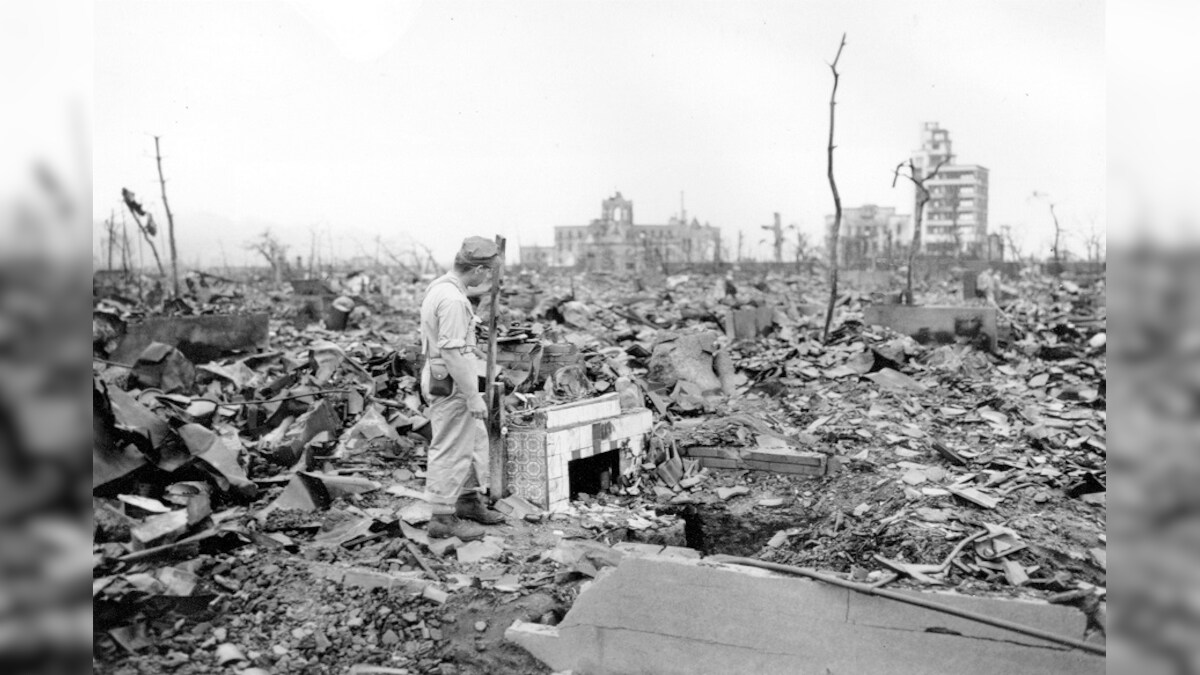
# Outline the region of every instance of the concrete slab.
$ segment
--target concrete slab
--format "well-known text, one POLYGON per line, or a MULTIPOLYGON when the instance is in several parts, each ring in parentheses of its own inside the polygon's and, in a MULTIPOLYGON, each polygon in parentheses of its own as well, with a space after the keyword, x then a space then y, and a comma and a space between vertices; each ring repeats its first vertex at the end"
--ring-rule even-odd
POLYGON ((872 305, 863 308, 864 322, 871 325, 884 326, 913 337, 920 342, 952 343, 960 339, 971 339, 981 336, 985 337, 989 348, 994 346, 997 336, 997 314, 995 308, 985 307, 924 306, 892 305, 872 305))
POLYGON ((884 271, 860 270, 840 270, 839 275, 839 281, 846 288, 852 288, 857 290, 870 292, 887 290, 892 284, 892 272, 884 271))
MULTIPOLYGON (((520 644, 552 668, 600 675, 622 673, 690 674, 697 673, 839 673, 905 675, 951 675, 1001 673, 1103 673, 1105 658, 1068 649, 1031 646, 1005 636, 976 637, 929 631, 943 622, 928 619, 932 611, 874 598, 895 605, 884 612, 851 599, 852 591, 758 570, 662 556, 649 558, 630 557, 599 578, 580 597, 559 626, 553 628, 517 622, 506 633, 507 639, 520 644)), ((1057 607, 1047 619, 1036 608, 1022 607, 1018 611, 1029 624, 1065 629, 1057 607)), ((984 604, 984 612, 1009 617, 1004 600, 974 599, 984 604)))
POLYGON ((153 317, 130 323, 126 326, 124 335, 111 356, 116 361, 131 363, 150 343, 159 342, 177 348, 194 363, 201 363, 213 360, 226 353, 265 350, 268 346, 268 313, 239 315, 210 315, 167 317, 153 317))
MULTIPOLYGON (((857 624, 887 628, 947 632, 987 639, 1008 641, 1037 646, 1055 648, 1056 644, 946 614, 907 605, 884 598, 851 592, 848 620, 857 624)), ((897 591, 905 594, 957 608, 1029 626, 1067 637, 1083 640, 1086 632, 1086 615, 1071 607, 1024 600, 983 598, 944 592, 897 591)))

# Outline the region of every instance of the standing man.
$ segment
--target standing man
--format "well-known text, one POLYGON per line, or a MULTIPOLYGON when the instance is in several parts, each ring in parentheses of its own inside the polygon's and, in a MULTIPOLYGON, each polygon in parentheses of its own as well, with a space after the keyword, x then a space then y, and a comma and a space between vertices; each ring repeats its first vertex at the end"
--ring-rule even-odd
POLYGON ((494 266, 502 264, 497 244, 481 237, 468 237, 455 258, 453 269, 430 284, 422 301, 420 322, 423 352, 427 359, 421 375, 422 392, 429 403, 427 414, 432 426, 426 481, 426 495, 432 509, 432 519, 426 531, 430 539, 455 536, 464 541, 483 538, 484 530, 478 523, 490 525, 503 522, 503 515, 489 508, 481 492, 489 483, 489 441, 484 421, 487 409, 479 384, 483 356, 477 347, 475 325, 477 320, 467 296, 467 287, 480 285, 488 279, 494 266), (454 387, 448 394, 438 393, 435 381, 454 387))

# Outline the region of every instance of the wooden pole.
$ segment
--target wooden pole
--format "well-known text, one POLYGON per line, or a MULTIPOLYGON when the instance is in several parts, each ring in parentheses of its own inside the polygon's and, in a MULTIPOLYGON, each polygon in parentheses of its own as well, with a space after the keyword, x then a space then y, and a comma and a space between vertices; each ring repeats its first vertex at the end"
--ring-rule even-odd
POLYGON ((506 486, 505 473, 506 455, 503 431, 504 425, 504 392, 496 387, 497 361, 498 302, 505 258, 506 239, 498 234, 495 238, 499 251, 499 261, 492 271, 490 295, 490 305, 485 394, 485 400, 488 404, 487 427, 490 448, 489 457, 490 477, 488 489, 493 500, 504 499, 506 486))

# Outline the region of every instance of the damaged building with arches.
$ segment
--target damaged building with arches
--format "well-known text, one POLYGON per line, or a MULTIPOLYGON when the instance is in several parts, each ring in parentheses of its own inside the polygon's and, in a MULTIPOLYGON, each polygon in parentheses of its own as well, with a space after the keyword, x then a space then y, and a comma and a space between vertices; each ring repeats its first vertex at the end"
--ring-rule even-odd
POLYGON ((649 270, 662 269, 673 263, 694 263, 719 262, 720 238, 719 228, 692 218, 689 222, 686 212, 671 217, 666 224, 638 224, 634 222, 633 201, 617 193, 601 202, 601 216, 584 225, 555 225, 554 245, 550 247, 529 246, 520 248, 522 264, 543 267, 565 267, 594 272, 639 273, 649 270))

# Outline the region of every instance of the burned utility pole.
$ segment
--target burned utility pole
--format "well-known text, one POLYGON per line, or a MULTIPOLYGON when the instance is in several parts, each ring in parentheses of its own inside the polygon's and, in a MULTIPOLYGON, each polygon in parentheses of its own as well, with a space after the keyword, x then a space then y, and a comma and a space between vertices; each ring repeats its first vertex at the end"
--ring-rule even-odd
POLYGON ((773 223, 770 225, 762 225, 762 229, 770 231, 773 236, 773 254, 775 263, 782 263, 783 235, 783 228, 781 224, 781 216, 779 212, 773 213, 773 223))
POLYGON ((807 260, 809 253, 809 243, 807 234, 802 230, 798 224, 793 223, 787 228, 796 232, 795 253, 795 260, 798 272, 803 270, 803 263, 807 260))
POLYGON ((830 114, 829 133, 827 147, 827 176, 835 206, 835 211, 830 248, 830 294, 822 334, 822 343, 827 342, 838 294, 838 240, 842 216, 842 207, 840 197, 834 175, 833 159, 835 146, 834 141, 836 95, 840 77, 836 67, 846 43, 846 36, 844 32, 835 57, 830 65, 833 81, 829 106, 830 114))
POLYGON ((935 166, 932 171, 925 173, 917 168, 912 159, 898 164, 894 170, 892 187, 894 188, 899 177, 903 176, 915 185, 918 195, 914 216, 914 229, 908 255, 904 304, 914 305, 913 286, 915 257, 921 246, 923 213, 930 198, 929 192, 925 185, 926 181, 933 178, 950 158, 946 157, 935 166), (903 175, 901 169, 907 167, 908 173, 903 175))
POLYGON ((154 136, 156 155, 156 161, 164 209, 168 220, 168 238, 172 269, 172 284, 173 294, 176 298, 180 295, 178 261, 173 215, 170 209, 165 188, 165 180, 163 176, 161 157, 159 146, 159 136, 154 136))
POLYGON ((1060 249, 1062 229, 1056 213, 1056 205, 1049 195, 1035 190, 1031 196, 1036 199, 1042 199, 1046 201, 1053 221, 1054 229, 1054 237, 1052 245, 1052 260, 1056 265, 1062 262, 1060 249))

